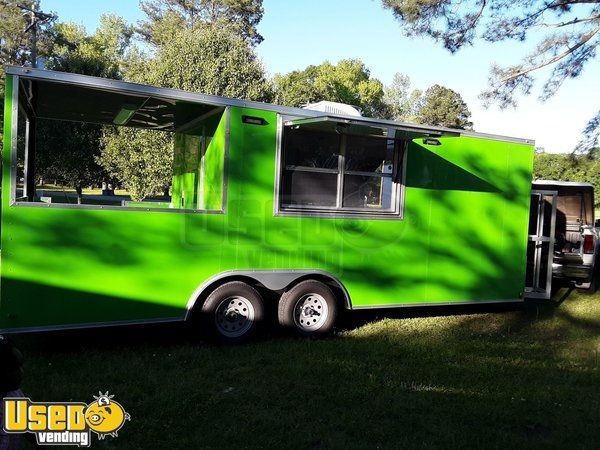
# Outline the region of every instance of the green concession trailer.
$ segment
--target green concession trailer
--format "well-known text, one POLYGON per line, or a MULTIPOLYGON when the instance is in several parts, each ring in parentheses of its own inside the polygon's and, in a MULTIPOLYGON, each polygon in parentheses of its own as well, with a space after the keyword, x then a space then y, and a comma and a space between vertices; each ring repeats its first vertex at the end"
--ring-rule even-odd
POLYGON ((6 67, 1 224, 0 332, 12 332, 188 320, 199 330, 226 341, 242 340, 257 332, 271 308, 281 324, 307 336, 329 332, 341 308, 354 309, 524 301, 534 142, 527 140, 239 100, 71 74, 17 67, 6 67), (132 132, 130 166, 149 171, 135 144, 137 134, 156 135, 156 149, 147 154, 167 156, 172 175, 163 195, 134 200, 129 195, 84 194, 82 203, 63 187, 68 180, 54 182, 43 165, 68 165, 89 154, 85 140, 73 147, 75 124, 106 133, 125 127, 132 132))

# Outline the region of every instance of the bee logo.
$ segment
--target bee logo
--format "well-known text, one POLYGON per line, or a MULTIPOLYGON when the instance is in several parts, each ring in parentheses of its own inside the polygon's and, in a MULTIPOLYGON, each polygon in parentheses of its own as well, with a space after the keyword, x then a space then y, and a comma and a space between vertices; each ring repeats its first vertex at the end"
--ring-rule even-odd
POLYGON ((119 403, 113 400, 114 395, 109 395, 108 391, 104 395, 101 391, 98 396, 94 396, 95 401, 87 405, 84 413, 86 422, 91 430, 95 432, 101 440, 107 435, 114 437, 118 437, 118 432, 123 426, 126 421, 131 420, 130 416, 119 403))

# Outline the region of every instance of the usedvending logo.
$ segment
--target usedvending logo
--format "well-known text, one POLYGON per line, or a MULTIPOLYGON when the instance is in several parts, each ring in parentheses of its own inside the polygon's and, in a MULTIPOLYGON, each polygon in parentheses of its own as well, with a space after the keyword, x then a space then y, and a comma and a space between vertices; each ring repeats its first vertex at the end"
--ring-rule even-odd
POLYGON ((75 445, 81 447, 89 447, 91 443, 91 432, 96 433, 99 439, 103 439, 108 435, 116 437, 126 421, 130 420, 130 416, 119 403, 113 400, 113 395, 100 392, 98 396, 93 396, 95 400, 88 404, 80 402, 33 402, 28 398, 5 398, 3 403, 4 415, 3 429, 7 433, 35 433, 38 445, 75 445))

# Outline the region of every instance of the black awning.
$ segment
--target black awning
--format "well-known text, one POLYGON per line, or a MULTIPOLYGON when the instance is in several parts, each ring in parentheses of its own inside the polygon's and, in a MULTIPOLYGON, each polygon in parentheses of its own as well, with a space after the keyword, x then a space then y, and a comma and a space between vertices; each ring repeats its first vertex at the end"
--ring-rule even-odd
POLYGON ((139 94, 118 92, 105 89, 50 81, 21 78, 19 98, 21 104, 28 114, 32 114, 38 118, 93 123, 107 125, 119 125, 138 128, 173 131, 213 110, 215 106, 139 94))
POLYGON ((320 116, 316 117, 291 119, 284 122, 284 126, 289 127, 308 128, 323 131, 335 132, 340 134, 361 135, 366 135, 390 139, 399 139, 403 140, 430 137, 453 136, 460 136, 460 130, 452 131, 445 130, 434 127, 427 127, 410 124, 401 124, 394 122, 382 120, 378 121, 374 119, 362 118, 351 119, 333 116, 320 116))

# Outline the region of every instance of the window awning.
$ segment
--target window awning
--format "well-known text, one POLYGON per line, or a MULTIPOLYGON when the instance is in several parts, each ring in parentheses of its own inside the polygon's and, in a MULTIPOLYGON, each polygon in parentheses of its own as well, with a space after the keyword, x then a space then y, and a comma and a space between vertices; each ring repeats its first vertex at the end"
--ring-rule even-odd
POLYGON ((82 122, 169 131, 174 131, 218 107, 213 106, 140 94, 127 93, 86 86, 81 86, 51 81, 21 78, 19 99, 27 114, 42 119, 47 119, 82 122))
POLYGON ((427 127, 414 124, 403 124, 391 121, 362 118, 353 119, 330 116, 319 116, 315 117, 291 119, 284 121, 284 126, 289 127, 300 127, 323 131, 335 132, 341 134, 362 135, 366 135, 391 139, 413 139, 427 137, 456 136, 460 136, 460 130, 450 131, 446 129, 435 127, 427 127))

